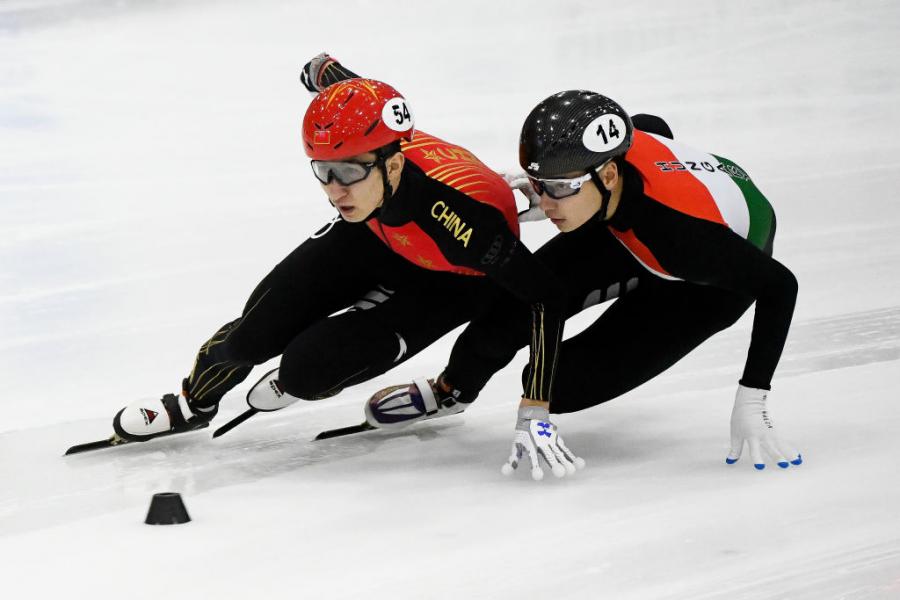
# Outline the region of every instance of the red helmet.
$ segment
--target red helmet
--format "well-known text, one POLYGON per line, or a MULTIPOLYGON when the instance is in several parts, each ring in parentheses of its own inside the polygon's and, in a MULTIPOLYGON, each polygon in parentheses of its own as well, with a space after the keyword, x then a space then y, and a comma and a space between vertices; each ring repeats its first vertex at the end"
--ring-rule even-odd
POLYGON ((399 140, 411 140, 414 133, 414 120, 404 97, 391 86, 377 80, 358 78, 336 83, 326 88, 315 97, 306 112, 303 121, 303 137, 306 154, 313 160, 341 160, 377 149, 399 140))

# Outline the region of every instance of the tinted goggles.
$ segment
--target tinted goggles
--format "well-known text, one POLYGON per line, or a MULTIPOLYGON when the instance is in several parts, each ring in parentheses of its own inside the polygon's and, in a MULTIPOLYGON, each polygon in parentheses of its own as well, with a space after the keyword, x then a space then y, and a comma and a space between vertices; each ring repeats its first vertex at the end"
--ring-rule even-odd
POLYGON ((545 194, 551 198, 556 199, 562 199, 577 194, 580 190, 583 184, 591 179, 591 175, 587 174, 580 177, 569 179, 538 179, 529 176, 529 180, 535 192, 540 195, 545 194))
POLYGON ((557 200, 572 196, 579 192, 584 183, 591 180, 595 173, 599 173, 612 159, 609 159, 583 176, 567 179, 540 179, 529 176, 527 176, 535 192, 540 195, 545 194, 551 198, 557 200))
POLYGON ((348 186, 364 180, 378 163, 377 161, 364 163, 345 161, 324 161, 312 160, 311 164, 314 175, 321 183, 326 184, 336 181, 341 185, 348 186))

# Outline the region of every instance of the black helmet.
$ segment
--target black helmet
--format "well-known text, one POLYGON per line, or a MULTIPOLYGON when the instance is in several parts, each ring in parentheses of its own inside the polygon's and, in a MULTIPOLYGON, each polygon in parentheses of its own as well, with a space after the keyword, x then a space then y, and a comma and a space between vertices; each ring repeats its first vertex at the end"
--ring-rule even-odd
POLYGON ((582 90, 571 90, 557 93, 545 99, 534 108, 525 120, 520 137, 519 156, 520 164, 527 174, 536 178, 550 178, 573 172, 588 172, 612 158, 623 154, 630 148, 633 138, 633 125, 629 116, 619 104, 607 97, 594 92, 582 90))

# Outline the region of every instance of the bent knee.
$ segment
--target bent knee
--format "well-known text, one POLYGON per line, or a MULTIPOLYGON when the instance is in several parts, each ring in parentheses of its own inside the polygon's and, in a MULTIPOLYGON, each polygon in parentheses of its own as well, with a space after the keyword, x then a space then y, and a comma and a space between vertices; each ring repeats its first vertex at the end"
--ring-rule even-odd
POLYGON ((340 392, 343 388, 361 381, 369 370, 368 365, 352 364, 351 357, 336 344, 327 345, 317 344, 299 344, 295 342, 288 347, 282 356, 279 374, 279 379, 288 394, 306 400, 318 400, 334 396, 340 392))
POLYGON ((279 372, 279 380, 286 393, 292 396, 309 401, 324 399, 338 394, 343 388, 344 384, 341 380, 341 374, 336 374, 333 368, 329 369, 327 365, 310 361, 301 361, 287 360, 283 357, 279 372))

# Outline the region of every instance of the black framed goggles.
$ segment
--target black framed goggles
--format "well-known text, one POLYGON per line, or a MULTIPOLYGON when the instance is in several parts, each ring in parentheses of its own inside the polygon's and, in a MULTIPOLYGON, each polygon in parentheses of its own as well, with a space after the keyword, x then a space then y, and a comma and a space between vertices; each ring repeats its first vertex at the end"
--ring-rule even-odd
POLYGON ((361 181, 368 177, 371 170, 380 162, 326 161, 314 160, 310 161, 313 172, 316 178, 323 184, 328 184, 336 180, 341 185, 348 186, 361 181))

